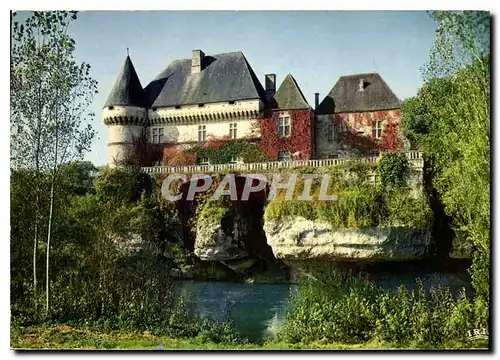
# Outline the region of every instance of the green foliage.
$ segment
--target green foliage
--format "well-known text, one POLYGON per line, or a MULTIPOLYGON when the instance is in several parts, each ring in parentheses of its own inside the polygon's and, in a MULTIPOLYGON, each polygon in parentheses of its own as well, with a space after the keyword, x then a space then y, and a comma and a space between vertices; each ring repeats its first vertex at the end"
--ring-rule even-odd
POLYGON ((292 298, 292 303, 284 325, 278 335, 278 340, 292 343, 303 342, 327 342, 357 343, 375 340, 396 345, 400 344, 418 346, 434 346, 454 340, 463 340, 473 324, 476 316, 472 310, 472 304, 463 291, 455 302, 448 289, 438 288, 425 293, 422 285, 417 285, 417 289, 410 291, 402 286, 396 291, 392 292, 383 291, 368 279, 360 275, 356 276, 341 273, 333 267, 325 265, 320 268, 310 268, 304 270, 299 281, 299 290, 297 295, 292 298))
POLYGON ((12 224, 11 244, 12 252, 11 314, 16 325, 23 326, 37 324, 65 323, 104 330, 147 331, 172 337, 206 337, 208 333, 212 342, 235 342, 241 340, 229 323, 220 324, 210 319, 203 320, 189 313, 175 291, 175 281, 170 271, 193 261, 179 247, 181 223, 174 204, 164 200, 155 193, 147 190, 149 180, 133 169, 105 169, 97 176, 95 189, 87 187, 93 169, 81 164, 70 164, 62 174, 64 180, 54 207, 60 215, 54 225, 54 235, 55 245, 52 252, 51 287, 51 309, 48 317, 43 317, 33 309, 30 285, 30 259, 32 255, 32 221, 36 212, 30 198, 37 189, 33 184, 49 184, 49 177, 29 171, 13 171, 11 176, 12 224))
POLYGON ((93 191, 95 177, 99 171, 90 161, 76 161, 61 165, 59 169, 59 177, 61 182, 65 182, 61 186, 71 193, 77 195, 82 195, 93 191))
POLYGON ((197 209, 196 218, 196 222, 210 223, 211 224, 215 223, 219 223, 227 213, 230 204, 223 196, 218 200, 212 202, 208 196, 203 203, 197 209))
POLYGON ((388 153, 383 155, 379 162, 379 173, 381 178, 381 182, 383 186, 388 187, 400 187, 405 185, 408 176, 409 166, 408 159, 404 153, 388 153))
POLYGON ((95 185, 96 191, 103 201, 111 201, 115 203, 132 202, 138 201, 143 193, 151 193, 153 186, 153 181, 148 175, 142 172, 137 168, 129 168, 125 170, 118 168, 114 168, 104 167, 99 173, 95 180, 95 185))
POLYGON ((446 213, 453 218, 453 225, 456 230, 464 233, 468 240, 476 249, 471 270, 474 286, 478 296, 489 298, 490 238, 490 109, 490 14, 486 12, 466 11, 456 12, 432 12, 431 15, 438 25, 435 42, 431 50, 431 56, 423 71, 426 81, 416 97, 406 102, 404 112, 405 131, 428 156, 433 176, 432 182, 444 205, 446 213))
POLYGON ((96 134, 90 124, 94 114, 87 110, 97 92, 97 83, 90 75, 90 64, 75 62, 75 42, 67 28, 77 17, 77 11, 34 11, 23 19, 16 18, 16 13, 12 14, 11 31, 12 37, 10 74, 11 74, 10 100, 11 120, 11 157, 14 167, 56 170, 57 166, 66 162, 82 158, 85 152, 90 150, 91 143, 96 134))
POLYGON ((363 228, 381 226, 403 226, 418 229, 428 229, 432 222, 432 213, 427 200, 422 193, 413 194, 411 189, 405 188, 386 190, 370 185, 347 188, 337 192, 338 197, 337 201, 306 201, 294 200, 288 201, 279 199, 271 201, 266 205, 264 216, 266 221, 278 219, 289 216, 300 216, 310 220, 320 220, 332 224, 334 228, 363 228))
POLYGON ((186 153, 192 154, 196 154, 197 163, 203 158, 207 158, 211 164, 223 164, 230 163, 232 158, 242 158, 244 163, 264 162, 269 160, 265 154, 263 154, 258 145, 246 140, 238 140, 212 139, 203 145, 195 146, 193 148, 186 150, 186 153))
POLYGON ((432 211, 429 204, 428 198, 422 193, 411 195, 412 190, 408 188, 401 188, 388 191, 384 194, 385 204, 387 211, 387 217, 382 221, 389 226, 404 226, 416 229, 429 229, 432 223, 432 211))

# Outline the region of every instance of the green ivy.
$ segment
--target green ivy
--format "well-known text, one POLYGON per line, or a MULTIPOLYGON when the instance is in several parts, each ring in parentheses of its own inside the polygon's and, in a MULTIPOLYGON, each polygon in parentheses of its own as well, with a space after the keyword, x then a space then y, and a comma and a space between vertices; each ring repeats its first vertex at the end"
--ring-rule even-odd
POLYGON ((381 179, 382 185, 385 187, 400 187, 405 186, 408 174, 409 166, 407 156, 403 153, 391 153, 383 155, 379 162, 379 171, 381 179))
POLYGON ((239 140, 237 141, 224 141, 220 147, 196 146, 190 149, 186 150, 187 153, 196 154, 196 160, 198 164, 202 158, 208 158, 211 164, 223 164, 230 163, 232 158, 236 158, 240 157, 245 163, 264 162, 269 160, 266 155, 263 154, 257 145, 246 140, 239 140))

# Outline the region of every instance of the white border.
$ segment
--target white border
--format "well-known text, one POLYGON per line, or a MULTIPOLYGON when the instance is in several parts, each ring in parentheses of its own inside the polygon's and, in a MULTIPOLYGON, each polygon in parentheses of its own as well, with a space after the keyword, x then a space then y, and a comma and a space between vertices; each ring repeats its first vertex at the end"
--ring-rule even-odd
MULTIPOLYGON (((19 0, 11 3, 2 3, 2 28, 3 32, 2 41, 4 50, 0 65, 3 86, 2 107, 4 116, 0 124, 2 126, 0 148, 2 192, 0 192, 0 201, 2 205, 1 228, 4 234, 2 241, 3 249, 1 253, 2 259, 1 285, 3 290, 2 303, 2 312, 3 318, 1 332, 3 359, 5 355, 10 358, 15 356, 14 352, 8 350, 10 346, 9 302, 10 264, 9 259, 10 227, 9 190, 10 186, 9 177, 9 136, 10 130, 7 120, 10 116, 9 111, 9 91, 7 87, 9 80, 8 65, 10 61, 9 55, 10 29, 9 10, 37 10, 60 9, 99 10, 203 10, 327 10, 398 10, 455 9, 490 10, 495 16, 498 1, 479 0, 471 1, 455 0, 438 1, 422 0, 411 3, 404 1, 357 1, 353 0, 344 2, 322 1, 309 0, 300 2, 291 0, 254 0, 250 2, 239 2, 232 0, 216 0, 166 1, 133 1, 127 0, 108 2, 89 0, 71 1, 53 0, 45 1, 41 4, 34 0, 19 0)), ((492 169, 500 169, 500 150, 495 149, 495 160, 492 169)), ((94 354, 90 353, 81 355, 87 357, 93 356, 104 357, 106 354, 94 354)), ((493 326, 490 333, 496 337, 498 326, 493 326)), ((496 125, 494 138, 498 138, 500 126, 496 125)), ((69 358, 71 353, 57 354, 64 358, 69 358)), ((169 353, 163 355, 177 358, 178 354, 169 353)), ((336 357, 347 355, 342 353, 328 354, 336 357)), ((496 244, 494 251, 496 256, 500 245, 496 244)), ((500 213, 500 208, 495 204, 495 213, 500 213)), ((493 220, 494 235, 498 230, 493 220)), ((498 189, 499 178, 497 174, 495 181, 498 189)), ((498 279, 495 275, 495 287, 498 288, 498 279)), ((497 105, 495 92, 493 92, 495 103, 493 108, 497 105)), ((494 49, 498 47, 494 36, 494 49)), ((439 354, 416 354, 435 356, 439 354)), ((346 354, 350 356, 361 356, 357 354, 346 354)), ((298 355, 304 358, 310 354, 298 355)), ((239 354, 233 353, 228 356, 234 356, 239 354)), ((270 356, 268 353, 259 356, 270 356)), ((117 356, 124 356, 122 352, 117 356)), ((491 239, 494 244, 496 239, 491 239)), ((132 353, 126 356, 134 356, 132 353)))

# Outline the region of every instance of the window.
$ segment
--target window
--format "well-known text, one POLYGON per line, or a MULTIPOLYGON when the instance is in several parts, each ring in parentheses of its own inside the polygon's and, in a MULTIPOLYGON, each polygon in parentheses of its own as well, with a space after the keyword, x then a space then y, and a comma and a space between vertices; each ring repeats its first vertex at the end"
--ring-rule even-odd
POLYGON ((204 107, 205 104, 201 103, 197 105, 200 107, 204 107))
POLYGON ((158 128, 153 128, 152 131, 152 140, 153 144, 155 144, 159 143, 158 132, 158 128))
POLYGON ((152 143, 155 144, 163 143, 164 141, 164 128, 153 128, 152 131, 152 143))
POLYGON ((340 136, 341 126, 336 124, 334 124, 333 127, 333 133, 334 141, 338 141, 340 140, 340 136))
POLYGON ((279 151, 278 156, 278 161, 290 161, 291 159, 291 155, 290 151, 279 151))
POLYGON ((209 159, 207 157, 203 157, 199 159, 199 164, 202 165, 209 165, 209 159))
POLYGON ((332 124, 328 126, 327 133, 327 138, 329 142, 335 141, 339 141, 340 137, 340 125, 334 124, 332 124))
POLYGON ((205 142, 206 140, 206 125, 199 125, 198 128, 198 141, 201 142, 205 142))
POLYGON ((380 138, 381 137, 382 129, 382 121, 380 120, 378 120, 372 123, 372 137, 376 138, 380 138))
POLYGON ((157 111, 157 108, 152 108, 152 111, 155 112, 157 111))
POLYGON ((175 106, 175 109, 181 109, 181 106, 175 106))
POLYGON ((230 134, 230 138, 232 139, 236 139, 237 137, 237 123, 231 123, 229 124, 230 128, 229 130, 230 134))
POLYGON ((159 143, 164 143, 164 128, 158 128, 158 133, 159 143))
POLYGON ((327 157, 330 159, 337 159, 338 158, 338 154, 331 154, 327 157))
POLYGON ((234 105, 235 103, 235 101, 229 101, 229 103, 228 101, 229 105, 234 105))
POLYGON ((278 130, 278 135, 281 137, 286 137, 290 136, 291 131, 290 126, 290 117, 286 116, 282 116, 284 117, 279 117, 278 130))
POLYGON ((114 108, 114 106, 108 106, 108 110, 113 110, 114 108))

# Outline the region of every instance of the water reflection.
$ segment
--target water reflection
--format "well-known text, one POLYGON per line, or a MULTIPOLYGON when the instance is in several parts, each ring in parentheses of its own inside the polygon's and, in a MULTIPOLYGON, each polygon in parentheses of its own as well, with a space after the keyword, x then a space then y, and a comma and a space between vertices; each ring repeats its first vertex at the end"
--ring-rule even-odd
MULTIPOLYGON (((274 337, 283 323, 290 301, 290 295, 298 292, 298 285, 288 284, 255 284, 220 282, 206 282, 186 281, 179 284, 178 293, 184 297, 188 309, 202 317, 208 317, 221 321, 233 320, 236 330, 243 336, 252 341, 256 342, 268 337, 274 337)), ((402 284, 410 290, 416 288, 415 277, 424 279, 423 285, 425 290, 438 286, 449 287, 455 298, 462 287, 466 288, 468 294, 471 295, 471 288, 470 283, 460 280, 456 276, 436 273, 426 274, 417 272, 417 273, 394 274, 380 273, 376 276, 370 277, 383 288, 390 291, 396 290, 402 284)))
POLYGON ((268 336, 274 336, 283 320, 289 305, 289 294, 296 289, 296 285, 284 284, 257 284, 214 282, 205 282, 185 281, 179 289, 179 294, 184 297, 187 307, 202 317, 209 317, 221 321, 232 319, 238 332, 252 341, 257 341, 268 336))

